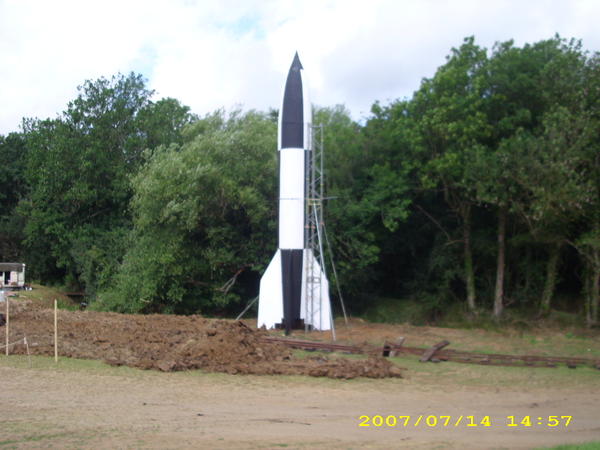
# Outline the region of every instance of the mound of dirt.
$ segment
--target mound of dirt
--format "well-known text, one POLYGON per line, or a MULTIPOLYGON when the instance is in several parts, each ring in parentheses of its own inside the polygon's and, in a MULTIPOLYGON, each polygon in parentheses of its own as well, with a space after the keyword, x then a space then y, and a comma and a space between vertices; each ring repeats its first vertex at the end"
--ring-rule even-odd
MULTIPOLYGON (((401 376, 399 369, 383 358, 379 357, 357 360, 342 358, 296 358, 288 348, 276 343, 265 342, 266 331, 252 329, 238 321, 208 319, 198 316, 154 315, 134 315, 85 311, 70 311, 60 310, 58 319, 59 355, 68 357, 103 360, 110 364, 168 371, 197 369, 234 374, 268 374, 305 375, 347 379, 358 377, 380 378, 401 376)), ((10 301, 15 306, 11 315, 10 328, 11 342, 27 336, 32 354, 52 355, 54 351, 53 331, 54 311, 30 303, 10 301)), ((27 348, 23 344, 13 346, 12 353, 25 353, 27 348)))

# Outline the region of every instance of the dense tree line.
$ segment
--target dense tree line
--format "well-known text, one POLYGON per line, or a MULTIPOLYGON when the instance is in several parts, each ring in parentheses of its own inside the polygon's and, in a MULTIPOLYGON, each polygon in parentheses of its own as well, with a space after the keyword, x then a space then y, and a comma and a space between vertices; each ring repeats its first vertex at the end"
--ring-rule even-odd
MULTIPOLYGON (((315 108, 314 122, 324 125, 327 195, 326 222, 343 292, 351 310, 358 314, 384 304, 393 309, 415 303, 423 317, 432 319, 453 311, 474 316, 488 312, 497 319, 512 311, 535 318, 559 310, 577 313, 591 325, 597 323, 600 291, 600 58, 582 50, 580 42, 555 38, 519 47, 509 40, 486 50, 467 37, 430 79, 426 77, 412 97, 383 104, 375 102, 365 122, 355 122, 343 106, 315 108)), ((22 130, 0 138, 0 201, 0 260, 25 260, 33 278, 85 291, 96 308, 133 312, 231 313, 256 294, 260 277, 275 248, 277 212, 276 111, 226 113, 219 110, 200 119, 173 98, 154 101, 141 76, 132 74, 85 82, 77 96, 56 119, 24 119, 22 130)))

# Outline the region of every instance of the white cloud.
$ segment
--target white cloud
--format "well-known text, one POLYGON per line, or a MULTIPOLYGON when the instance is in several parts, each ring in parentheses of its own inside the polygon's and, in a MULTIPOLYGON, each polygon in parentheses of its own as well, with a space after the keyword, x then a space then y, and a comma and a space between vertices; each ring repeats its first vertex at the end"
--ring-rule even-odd
POLYGON ((600 47, 600 36, 595 30, 595 20, 600 14, 600 2, 593 0, 498 0, 491 2, 472 0, 329 0, 270 0, 234 1, 214 0, 138 1, 0 0, 0 134, 16 130, 22 117, 53 117, 65 108, 67 102, 77 96, 76 87, 86 80, 133 70, 144 74, 159 96, 171 96, 192 107, 193 112, 204 114, 217 108, 239 106, 261 109, 279 106, 281 87, 294 52, 298 50, 311 84, 313 102, 322 105, 345 103, 357 117, 367 114, 374 100, 386 101, 411 95, 423 77, 431 76, 452 47, 460 45, 464 36, 475 35, 479 44, 490 48, 494 42, 514 38, 518 45, 551 37, 557 31, 564 37, 583 38, 585 48, 595 50, 600 47))

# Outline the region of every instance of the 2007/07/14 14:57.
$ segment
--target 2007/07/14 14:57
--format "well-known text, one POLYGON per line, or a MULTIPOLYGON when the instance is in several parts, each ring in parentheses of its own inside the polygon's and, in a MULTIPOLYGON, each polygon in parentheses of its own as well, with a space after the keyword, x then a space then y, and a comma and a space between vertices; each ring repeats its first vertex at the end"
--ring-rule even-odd
POLYGON ((533 427, 537 426, 550 427, 568 427, 573 417, 569 415, 534 416, 507 416, 503 419, 496 419, 492 420, 489 416, 477 417, 473 415, 462 415, 458 416, 442 415, 420 415, 416 416, 404 415, 375 415, 371 416, 367 415, 360 415, 358 426, 363 427, 416 427, 420 426, 431 427, 457 427, 461 426, 474 427, 482 426, 485 427, 497 426, 516 427, 533 427))

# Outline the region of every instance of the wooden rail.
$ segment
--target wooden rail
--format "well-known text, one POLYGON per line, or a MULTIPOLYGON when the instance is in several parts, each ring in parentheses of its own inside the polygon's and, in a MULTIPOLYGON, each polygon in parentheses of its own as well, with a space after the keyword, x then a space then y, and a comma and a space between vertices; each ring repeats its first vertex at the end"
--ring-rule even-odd
POLYGON ((384 356, 405 354, 419 356, 421 362, 433 362, 448 361, 461 363, 502 366, 538 367, 556 367, 560 365, 565 365, 570 368, 575 368, 579 366, 587 366, 600 369, 600 359, 596 359, 577 357, 571 357, 524 355, 489 354, 443 349, 450 343, 444 340, 427 349, 412 347, 406 347, 401 344, 385 342, 383 347, 371 346, 357 346, 296 339, 281 338, 272 336, 263 338, 265 342, 276 342, 292 348, 308 350, 331 351, 337 351, 346 353, 375 354, 384 356))

